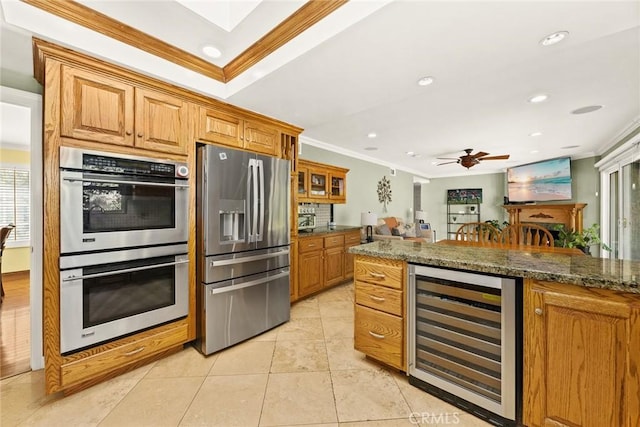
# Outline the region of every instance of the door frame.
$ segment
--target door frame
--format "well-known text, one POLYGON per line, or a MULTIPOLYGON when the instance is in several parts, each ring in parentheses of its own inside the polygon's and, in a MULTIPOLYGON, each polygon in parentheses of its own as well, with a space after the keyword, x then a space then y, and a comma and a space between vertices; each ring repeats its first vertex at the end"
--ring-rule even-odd
MULTIPOLYGON (((618 179, 621 180, 623 175, 622 172, 623 167, 636 161, 640 160, 640 132, 640 128, 636 128, 637 133, 608 155, 596 163, 595 167, 599 168, 600 174, 600 187, 601 191, 600 198, 601 238, 603 242, 610 243, 610 226, 609 209, 611 197, 610 191, 609 180, 611 173, 618 172, 618 179)), ((623 213, 623 201, 621 195, 622 189, 622 185, 618 185, 619 192, 618 197, 618 212, 623 213)), ((623 250, 623 245, 619 243, 618 259, 622 259, 626 256, 623 250)), ((622 240, 622 223, 618 223, 618 235, 622 240)), ((606 257, 607 253, 601 247, 599 257, 606 257)))
POLYGON ((43 199, 42 184, 43 180, 42 163, 43 159, 42 138, 42 95, 7 87, 0 85, 0 101, 10 104, 22 106, 30 109, 30 194, 30 234, 31 246, 30 269, 30 365, 32 370, 44 369, 43 338, 43 309, 42 279, 43 273, 42 261, 43 249, 43 199))

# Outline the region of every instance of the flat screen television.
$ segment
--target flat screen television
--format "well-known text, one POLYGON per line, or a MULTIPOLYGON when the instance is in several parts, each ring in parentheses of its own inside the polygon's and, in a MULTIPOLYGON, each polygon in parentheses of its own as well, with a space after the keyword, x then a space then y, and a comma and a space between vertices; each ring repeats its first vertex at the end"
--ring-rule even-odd
POLYGON ((572 199, 570 157, 560 157, 513 167, 507 169, 508 193, 509 203, 515 202, 516 203, 546 201, 568 200, 572 199))

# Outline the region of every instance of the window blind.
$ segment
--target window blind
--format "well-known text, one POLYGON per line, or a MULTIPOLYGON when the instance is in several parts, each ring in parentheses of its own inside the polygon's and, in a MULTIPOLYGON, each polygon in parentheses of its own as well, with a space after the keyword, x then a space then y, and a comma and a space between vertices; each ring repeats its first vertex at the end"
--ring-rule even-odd
POLYGON ((30 187, 29 170, 11 167, 0 166, 0 226, 4 226, 10 223, 14 224, 15 228, 9 237, 9 241, 22 241, 30 239, 30 187))

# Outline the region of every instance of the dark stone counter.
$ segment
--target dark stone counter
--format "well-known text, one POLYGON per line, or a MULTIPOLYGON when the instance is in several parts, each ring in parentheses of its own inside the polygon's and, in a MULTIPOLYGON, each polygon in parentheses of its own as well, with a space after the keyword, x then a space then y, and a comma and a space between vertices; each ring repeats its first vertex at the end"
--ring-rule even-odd
POLYGON ((384 258, 404 260, 410 263, 488 273, 516 277, 520 277, 635 293, 640 293, 640 261, 607 259, 588 256, 543 252, 537 252, 534 247, 530 250, 481 247, 452 246, 397 240, 387 240, 360 245, 350 248, 348 253, 384 258))
POLYGON ((337 225, 334 229, 330 229, 326 226, 322 226, 316 227, 312 232, 304 231, 298 231, 298 238, 313 237, 325 236, 336 233, 340 233, 350 231, 360 230, 363 227, 359 226, 353 226, 337 225))

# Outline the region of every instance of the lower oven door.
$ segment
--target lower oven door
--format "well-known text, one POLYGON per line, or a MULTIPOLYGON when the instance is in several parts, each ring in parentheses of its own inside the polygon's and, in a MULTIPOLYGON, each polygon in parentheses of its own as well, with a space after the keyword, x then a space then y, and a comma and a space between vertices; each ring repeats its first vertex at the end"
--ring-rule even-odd
MULTIPOLYGON (((157 256, 80 267, 61 271, 61 352, 66 353, 113 339, 188 315, 188 254, 173 255, 157 256)), ((99 255, 104 257, 115 256, 119 258, 128 258, 126 253, 134 254, 141 251, 132 250, 99 255)), ((82 258, 82 254, 73 258, 82 258)))

